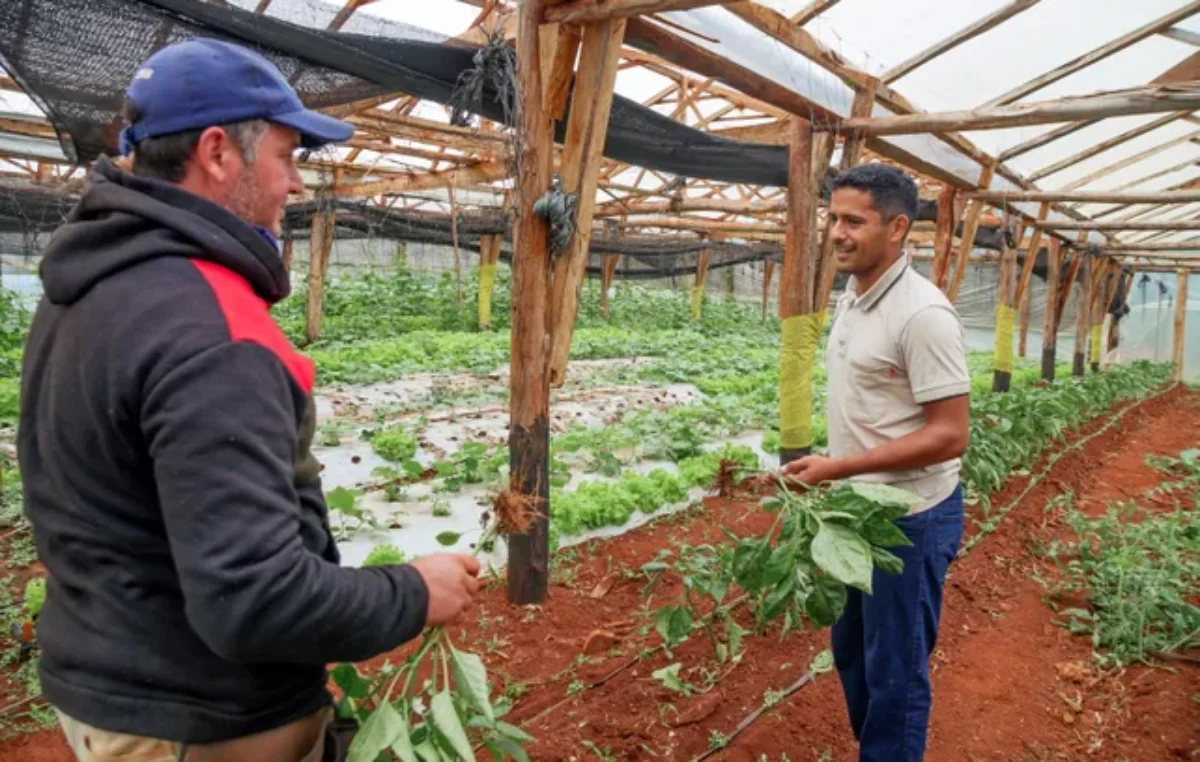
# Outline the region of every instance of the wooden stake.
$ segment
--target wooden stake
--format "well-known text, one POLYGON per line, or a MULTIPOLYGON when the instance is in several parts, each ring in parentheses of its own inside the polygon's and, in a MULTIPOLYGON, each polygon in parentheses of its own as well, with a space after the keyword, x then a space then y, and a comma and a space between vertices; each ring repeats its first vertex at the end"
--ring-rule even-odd
MULTIPOLYGON (((1018 301, 1023 300, 1028 289, 1041 240, 1043 236, 1043 229, 1035 226, 1031 235, 1030 243, 1020 274, 1016 295, 1018 301)), ((1049 202, 1043 202, 1039 209, 1037 220, 1041 222, 1045 221, 1050 210, 1049 202)))
POLYGON ((1051 237, 1048 242, 1048 261, 1046 285, 1046 306, 1043 324, 1042 361, 1041 378, 1052 383, 1055 377, 1058 313, 1058 294, 1059 274, 1061 263, 1061 245, 1057 238, 1051 237))
MULTIPOLYGON (((984 204, 978 200, 971 200, 968 205, 960 246, 953 276, 947 296, 952 304, 956 301, 968 262, 970 253, 974 246, 975 239, 979 226, 984 204)), ((981 188, 986 189, 990 186, 997 164, 993 162, 983 168, 979 184, 981 188)))
POLYGON ((509 602, 520 605, 541 603, 547 596, 549 580, 549 392, 545 349, 547 336, 549 257, 547 221, 533 212, 533 203, 550 187, 553 143, 552 122, 544 108, 539 49, 539 23, 543 4, 536 0, 521 0, 518 13, 517 58, 517 94, 520 107, 516 217, 513 228, 512 329, 510 412, 510 491, 534 499, 535 520, 527 533, 508 537, 507 593, 509 602))
POLYGON ((954 213, 954 200, 958 190, 948 183, 943 185, 937 200, 937 205, 938 214, 934 245, 935 249, 934 261, 931 273, 931 281, 945 293, 947 287, 955 218, 954 213))
POLYGON ((1093 299, 1094 270, 1098 267, 1100 259, 1077 251, 1075 258, 1081 261, 1086 255, 1088 262, 1088 272, 1086 277, 1079 280, 1080 294, 1073 360, 1072 375, 1077 376, 1083 376, 1085 371, 1088 339, 1088 331, 1091 321, 1091 306, 1093 299))
POLYGON ((766 260, 764 263, 762 296, 762 318, 765 323, 768 313, 771 284, 775 266, 774 260, 766 260))
POLYGON ((808 277, 811 256, 806 247, 814 225, 816 202, 811 185, 812 149, 813 132, 810 121, 794 115, 791 119, 791 135, 789 153, 788 215, 779 299, 779 312, 781 319, 812 312, 811 282, 808 277))
POLYGON ((1105 297, 1108 291, 1109 269, 1110 260, 1100 259, 1094 273, 1095 279, 1092 286, 1092 296, 1089 343, 1089 359, 1092 372, 1099 372, 1101 357, 1100 344, 1093 339, 1097 331, 1102 331, 1104 319, 1107 309, 1107 304, 1105 297))
POLYGON ((456 285, 456 295, 459 314, 461 319, 464 302, 462 283, 462 265, 458 242, 458 211, 455 196, 455 188, 452 182, 447 190, 450 208, 450 223, 456 285))
POLYGON ((1030 319, 1031 309, 1031 293, 1032 289, 1027 289, 1020 302, 1020 322, 1017 353, 1020 358, 1025 358, 1027 355, 1027 337, 1030 319))
POLYGON ((691 299, 691 314, 693 322, 699 322, 702 316, 702 304, 712 252, 706 249, 698 254, 697 267, 691 299))
POLYGON ((619 260, 620 255, 614 254, 605 254, 602 265, 600 314, 605 321, 609 323, 610 295, 610 291, 619 260))
POLYGON ((569 118, 564 143, 563 178, 566 192, 578 194, 576 214, 576 230, 569 250, 556 258, 553 264, 553 288, 551 302, 551 339, 549 377, 552 386, 560 386, 564 383, 578 307, 579 293, 586 269, 599 169, 602 159, 614 89, 626 23, 623 18, 588 25, 584 28, 569 118))
POLYGON ((1176 276, 1177 284, 1173 332, 1173 345, 1172 356, 1174 365, 1173 380, 1179 382, 1183 380, 1185 367, 1185 337, 1187 313, 1189 270, 1179 269, 1176 276))
POLYGON ((998 280, 998 315, 995 336, 993 392, 1008 392, 1010 387, 1012 372, 1013 330, 1016 302, 1016 249, 1008 246, 1003 239, 998 280))
POLYGON ((492 312, 491 307, 494 290, 495 273, 501 249, 502 239, 499 235, 487 235, 480 238, 480 255, 479 288, 477 300, 478 306, 479 328, 484 329, 490 329, 492 322, 492 312))
POLYGON ((826 173, 821 164, 827 163, 831 146, 827 143, 815 145, 811 121, 793 115, 790 125, 789 155, 788 220, 780 288, 779 309, 783 327, 780 373, 780 463, 785 464, 811 453, 811 384, 813 365, 824 309, 817 309, 820 287, 817 265, 816 212, 820 183, 826 173), (822 154, 814 159, 814 147, 822 154))
POLYGON ((281 256, 283 265, 286 272, 290 273, 292 269, 294 250, 294 240, 290 230, 285 236, 283 242, 281 256))
POLYGON ((323 296, 335 226, 335 211, 329 196, 322 195, 322 207, 312 216, 309 246, 308 297, 306 312, 306 343, 312 343, 318 339, 321 332, 323 312, 323 296))

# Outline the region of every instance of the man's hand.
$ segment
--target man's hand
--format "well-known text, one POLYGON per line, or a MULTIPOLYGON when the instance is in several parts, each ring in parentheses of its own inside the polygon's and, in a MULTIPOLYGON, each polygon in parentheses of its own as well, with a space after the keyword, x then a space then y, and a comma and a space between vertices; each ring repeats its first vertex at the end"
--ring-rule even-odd
POLYGON ((481 568, 478 559, 466 554, 438 553, 415 559, 411 564, 421 575, 428 589, 428 606, 426 626, 434 626, 452 623, 470 608, 479 589, 478 574, 481 568))
POLYGON ((781 468, 781 472, 785 475, 810 486, 815 486, 826 481, 832 481, 843 477, 838 459, 819 456, 810 455, 788 463, 781 468))

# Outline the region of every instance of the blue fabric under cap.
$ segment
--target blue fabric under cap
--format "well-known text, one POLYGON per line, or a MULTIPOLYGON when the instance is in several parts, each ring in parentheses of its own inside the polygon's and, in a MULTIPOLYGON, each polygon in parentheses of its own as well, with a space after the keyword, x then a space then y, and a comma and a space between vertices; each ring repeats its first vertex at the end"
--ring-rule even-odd
POLYGON ((328 143, 345 141, 353 135, 353 127, 346 123, 305 108, 294 90, 275 66, 264 57, 243 47, 212 39, 198 38, 167 46, 151 56, 137 70, 125 94, 141 114, 139 120, 123 130, 120 137, 120 153, 129 154, 141 139, 223 124, 261 119, 295 129, 300 133, 302 147, 315 148, 328 143))

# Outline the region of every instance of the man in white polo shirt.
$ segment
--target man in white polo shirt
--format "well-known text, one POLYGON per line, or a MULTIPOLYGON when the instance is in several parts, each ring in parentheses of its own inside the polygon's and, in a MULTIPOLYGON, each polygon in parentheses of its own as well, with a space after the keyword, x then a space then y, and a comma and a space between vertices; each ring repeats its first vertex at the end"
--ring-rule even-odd
POLYGON ((876 570, 870 595, 851 589, 845 613, 832 628, 832 647, 855 735, 860 743, 860 762, 918 762, 923 759, 931 700, 927 663, 936 641, 944 580, 963 533, 963 492, 959 481, 960 457, 968 444, 969 384, 961 320, 942 292, 913 268, 902 248, 918 209, 917 185, 904 172, 884 164, 863 164, 835 178, 829 210, 839 270, 852 276, 836 308, 827 347, 829 457, 809 456, 785 465, 782 471, 807 484, 846 479, 890 484, 921 496, 922 502, 896 523, 914 544, 890 549, 905 562, 901 576, 876 570))

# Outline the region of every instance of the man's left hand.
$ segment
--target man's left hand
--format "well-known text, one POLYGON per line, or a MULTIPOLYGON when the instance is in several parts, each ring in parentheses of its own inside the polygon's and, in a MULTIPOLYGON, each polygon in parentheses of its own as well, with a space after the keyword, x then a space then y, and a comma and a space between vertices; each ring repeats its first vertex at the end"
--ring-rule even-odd
POLYGON ((781 468, 781 472, 785 475, 811 486, 815 486, 823 482, 836 480, 842 477, 837 459, 822 456, 810 455, 788 463, 781 468))

